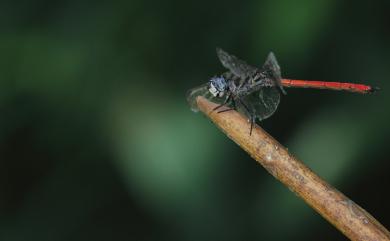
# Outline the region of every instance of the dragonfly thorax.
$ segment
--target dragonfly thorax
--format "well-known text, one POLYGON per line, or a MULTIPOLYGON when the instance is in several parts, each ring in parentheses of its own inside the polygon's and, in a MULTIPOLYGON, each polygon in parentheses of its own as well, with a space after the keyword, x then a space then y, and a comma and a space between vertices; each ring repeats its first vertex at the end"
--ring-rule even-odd
POLYGON ((213 77, 209 82, 209 92, 215 97, 223 97, 228 86, 226 81, 225 78, 221 77, 213 77))

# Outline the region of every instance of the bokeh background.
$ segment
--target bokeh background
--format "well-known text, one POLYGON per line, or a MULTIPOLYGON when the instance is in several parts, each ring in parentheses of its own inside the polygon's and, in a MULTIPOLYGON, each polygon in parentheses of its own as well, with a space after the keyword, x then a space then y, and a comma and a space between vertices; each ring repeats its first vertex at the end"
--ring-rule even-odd
POLYGON ((243 1, 183 1, 179 0, 153 1, 136 0, 112 2, 94 1, 7 1, 0 2, 0 151, 0 240, 14 241, 29 240, 49 241, 62 240, 344 240, 347 239, 285 187, 279 183, 203 116, 191 112, 185 100, 185 94, 188 89, 205 82, 212 76, 224 71, 215 54, 215 47, 219 46, 253 64, 261 65, 269 51, 274 51, 282 67, 283 76, 293 78, 360 82, 382 87, 380 92, 366 96, 342 92, 289 89, 275 114, 260 125, 317 173, 362 206, 386 226, 390 227, 389 191, 390 89, 390 1, 286 0, 243 1))

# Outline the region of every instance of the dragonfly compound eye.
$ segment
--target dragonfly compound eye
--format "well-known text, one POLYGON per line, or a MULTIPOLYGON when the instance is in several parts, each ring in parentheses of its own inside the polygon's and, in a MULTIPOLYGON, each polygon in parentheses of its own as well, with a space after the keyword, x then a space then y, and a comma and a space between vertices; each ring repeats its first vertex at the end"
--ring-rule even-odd
POLYGON ((210 81, 209 91, 214 97, 219 96, 217 97, 221 97, 223 96, 226 89, 227 84, 225 79, 222 77, 213 77, 210 81))

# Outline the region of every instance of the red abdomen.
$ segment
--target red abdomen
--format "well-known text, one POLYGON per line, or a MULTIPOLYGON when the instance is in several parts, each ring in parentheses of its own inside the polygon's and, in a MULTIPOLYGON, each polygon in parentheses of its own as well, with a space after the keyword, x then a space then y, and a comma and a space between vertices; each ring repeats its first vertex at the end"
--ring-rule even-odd
POLYGON ((282 79, 281 82, 283 87, 307 88, 323 89, 338 90, 342 90, 364 94, 373 92, 373 91, 377 89, 370 86, 362 84, 346 83, 338 82, 316 81, 301 80, 287 79, 282 79))

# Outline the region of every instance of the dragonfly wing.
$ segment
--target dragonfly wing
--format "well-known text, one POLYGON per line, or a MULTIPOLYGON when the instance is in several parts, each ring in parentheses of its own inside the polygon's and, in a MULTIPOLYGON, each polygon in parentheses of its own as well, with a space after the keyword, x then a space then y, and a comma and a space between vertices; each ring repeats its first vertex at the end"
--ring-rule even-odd
POLYGON ((216 97, 213 96, 208 89, 209 89, 209 85, 210 84, 206 83, 202 85, 191 89, 187 92, 186 99, 190 106, 192 111, 197 112, 199 111, 197 104, 196 98, 199 96, 202 96, 211 101, 215 103, 221 104, 224 102, 224 98, 216 97))
POLYGON ((265 87, 256 92, 251 94, 243 97, 237 101, 236 105, 239 112, 249 117, 255 116, 259 121, 263 120, 271 116, 276 110, 279 104, 280 100, 280 92, 276 88, 272 87, 265 87))
POLYGON ((270 52, 263 66, 262 65, 262 70, 267 72, 275 83, 281 90, 283 94, 287 94, 286 93, 282 86, 281 81, 282 77, 281 74, 281 70, 277 60, 273 52, 270 52))
POLYGON ((250 76, 254 73, 256 72, 257 68, 253 67, 249 65, 244 61, 239 59, 235 56, 228 53, 220 48, 217 48, 217 54, 219 59, 223 66, 229 70, 235 75, 240 78, 245 79, 250 76))
POLYGON ((277 60, 276 57, 273 52, 270 52, 268 55, 266 60, 262 67, 263 69, 270 70, 274 73, 274 75, 280 78, 281 78, 281 70, 277 60))
POLYGON ((265 87, 260 90, 258 94, 260 101, 254 103, 255 108, 257 117, 260 121, 269 117, 275 112, 280 102, 280 93, 278 89, 273 87, 269 88, 270 87, 265 87))

